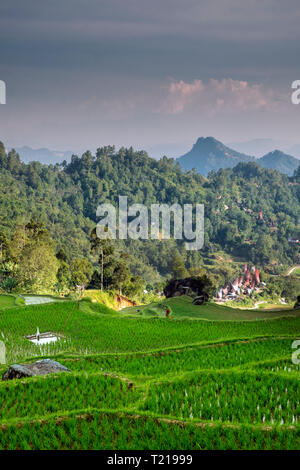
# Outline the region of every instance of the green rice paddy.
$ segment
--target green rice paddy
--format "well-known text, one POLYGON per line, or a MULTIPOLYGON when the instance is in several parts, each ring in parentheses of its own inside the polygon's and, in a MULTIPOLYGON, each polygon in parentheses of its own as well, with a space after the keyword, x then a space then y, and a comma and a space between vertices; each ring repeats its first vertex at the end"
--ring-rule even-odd
POLYGON ((7 370, 9 364, 31 362, 43 357, 53 358, 69 368, 71 372, 0 382, 0 449, 300 449, 300 395, 299 366, 292 363, 292 342, 300 336, 300 311, 271 312, 238 310, 212 304, 193 306, 189 298, 174 298, 146 306, 134 307, 117 312, 104 305, 87 301, 77 302, 67 301, 40 305, 18 306, 10 299, 1 298, 4 307, 0 311, 0 333, 6 347, 7 364, 0 365, 0 372, 7 370), (36 331, 37 326, 41 332, 50 331, 60 336, 60 340, 52 344, 37 347, 25 338, 36 331), (165 304, 171 311, 170 318, 165 317, 165 304))

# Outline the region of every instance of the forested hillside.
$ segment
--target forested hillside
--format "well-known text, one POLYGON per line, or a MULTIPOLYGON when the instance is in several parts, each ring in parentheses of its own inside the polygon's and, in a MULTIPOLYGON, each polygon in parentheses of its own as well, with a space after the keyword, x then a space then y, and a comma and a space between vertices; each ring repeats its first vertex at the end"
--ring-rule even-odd
POLYGON ((235 168, 209 173, 207 178, 192 171, 183 172, 178 163, 165 157, 158 161, 149 158, 145 152, 122 148, 116 152, 114 147, 99 148, 94 156, 88 151, 80 157, 74 155, 69 164, 44 165, 38 162, 23 164, 14 150, 7 154, 2 143, 0 147, 0 208, 1 212, 0 229, 5 236, 11 236, 15 228, 34 218, 44 222, 52 238, 56 241, 57 250, 63 246, 69 258, 90 257, 90 234, 95 225, 97 205, 104 202, 117 202, 119 194, 128 196, 128 203, 138 202, 148 205, 155 203, 205 203, 205 246, 200 252, 186 252, 182 242, 168 241, 127 241, 126 251, 132 254, 131 261, 132 272, 150 278, 160 275, 168 277, 175 272, 176 265, 183 263, 187 269, 201 267, 204 255, 221 249, 230 254, 261 265, 299 262, 298 245, 289 243, 288 238, 299 237, 300 197, 300 168, 291 179, 275 170, 263 169, 256 162, 240 163, 235 168))

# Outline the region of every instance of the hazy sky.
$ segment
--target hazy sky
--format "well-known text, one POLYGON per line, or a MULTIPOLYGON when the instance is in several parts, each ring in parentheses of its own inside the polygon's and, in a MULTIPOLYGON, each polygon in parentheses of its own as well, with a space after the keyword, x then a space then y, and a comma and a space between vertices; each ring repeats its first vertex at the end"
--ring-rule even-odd
POLYGON ((26 145, 76 151, 111 144, 145 148, 156 154, 168 147, 178 153, 190 147, 197 137, 211 135, 226 142, 262 138, 274 138, 293 143, 300 142, 300 106, 291 104, 291 82, 300 78, 300 5, 298 0, 207 0, 47 0, 0 0, 0 79, 7 83, 7 105, 0 105, 0 139, 9 145, 26 145))

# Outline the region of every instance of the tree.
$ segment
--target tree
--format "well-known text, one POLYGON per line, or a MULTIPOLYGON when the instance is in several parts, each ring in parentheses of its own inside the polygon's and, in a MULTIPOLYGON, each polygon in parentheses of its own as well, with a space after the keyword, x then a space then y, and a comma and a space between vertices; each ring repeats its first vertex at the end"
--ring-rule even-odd
POLYGON ((83 285, 85 287, 88 285, 92 275, 93 271, 93 269, 91 263, 85 258, 80 258, 72 260, 70 268, 71 270, 71 280, 74 287, 81 286, 83 285))
POLYGON ((7 261, 2 261, 0 264, 0 287, 4 290, 10 292, 18 286, 17 271, 18 273, 18 265, 12 261, 10 260, 5 260, 7 261))
POLYGON ((44 224, 44 223, 36 219, 31 219, 25 226, 25 232, 29 239, 34 240, 44 241, 48 243, 51 243, 52 241, 50 237, 49 233, 44 224))
POLYGON ((11 241, 11 255, 13 260, 17 262, 19 261, 22 251, 28 241, 28 238, 26 232, 25 225, 19 225, 15 228, 11 241))
POLYGON ((2 167, 6 159, 6 156, 5 147, 3 143, 3 142, 0 141, 0 167, 2 167))
POLYGON ((6 292, 11 292, 18 286, 18 282, 16 278, 10 277, 11 278, 7 278, 2 281, 0 281, 0 287, 6 292))
POLYGON ((111 280, 111 284, 113 288, 117 288, 119 290, 120 294, 122 293, 122 289, 130 282, 131 276, 130 270, 127 263, 128 256, 126 253, 122 253, 120 259, 117 264, 113 272, 111 280))
POLYGON ((66 261, 62 260, 59 263, 59 267, 57 273, 57 277, 56 290, 61 293, 62 292, 66 292, 71 286, 71 281, 72 277, 69 265, 66 261))
POLYGON ((22 251, 26 245, 31 242, 35 243, 39 242, 54 246, 53 242, 44 224, 38 220, 32 219, 26 224, 19 225, 15 228, 10 245, 10 249, 12 258, 16 261, 20 258, 22 251))
POLYGON ((36 293, 45 293, 52 291, 57 280, 56 275, 58 268, 58 262, 52 246, 45 242, 33 241, 29 241, 24 247, 22 251, 19 263, 18 277, 21 284, 27 289, 29 289, 36 293))
POLYGON ((10 243, 8 239, 4 233, 2 232, 0 232, 0 262, 6 261, 10 259, 11 256, 10 243))
POLYGON ((185 266, 183 257, 182 256, 177 249, 171 261, 171 266, 170 266, 173 277, 176 278, 180 279, 184 278, 188 276, 188 272, 185 266))
POLYGON ((203 284, 203 291, 205 292, 211 297, 216 294, 217 286, 214 281, 213 277, 208 274, 204 274, 199 278, 203 284))
POLYGON ((194 266, 192 266, 189 270, 189 272, 190 276, 194 277, 198 277, 202 276, 207 273, 206 272, 205 268, 198 267, 194 266))
POLYGON ((90 240, 91 248, 91 252, 99 254, 98 260, 100 268, 100 290, 103 290, 104 284, 104 271, 108 269, 113 263, 114 247, 111 240, 107 238, 108 239, 102 239, 98 238, 95 227, 91 233, 90 240))
POLYGON ((60 248, 56 254, 57 259, 60 261, 67 262, 68 258, 66 253, 64 249, 62 248, 60 248))
POLYGON ((273 251, 273 247, 274 243, 272 238, 271 236, 266 234, 266 235, 262 234, 264 235, 260 235, 256 244, 253 248, 253 257, 256 261, 257 262, 261 263, 262 265, 270 263, 273 259, 274 254, 273 251))
POLYGON ((281 293, 282 297, 286 299, 289 303, 291 301, 293 302, 295 301, 300 292, 300 279, 296 276, 289 276, 284 278, 284 285, 281 293))
POLYGON ((7 166, 9 171, 13 173, 17 173, 21 165, 20 158, 19 154, 13 149, 12 150, 8 152, 7 159, 7 166))
POLYGON ((131 299, 136 298, 142 295, 144 290, 146 286, 146 284, 143 278, 139 276, 133 276, 125 286, 123 290, 125 295, 131 299))

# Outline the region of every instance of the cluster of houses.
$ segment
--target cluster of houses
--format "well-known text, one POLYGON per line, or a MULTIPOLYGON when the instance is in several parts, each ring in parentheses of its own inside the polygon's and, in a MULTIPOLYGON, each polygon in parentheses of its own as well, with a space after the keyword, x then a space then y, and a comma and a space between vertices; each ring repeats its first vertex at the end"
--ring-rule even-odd
POLYGON ((242 274, 231 282, 226 283, 224 286, 219 289, 217 294, 218 300, 235 300, 245 295, 249 296, 253 291, 257 291, 266 286, 266 284, 260 281, 259 270, 253 266, 250 270, 245 263, 242 274))

